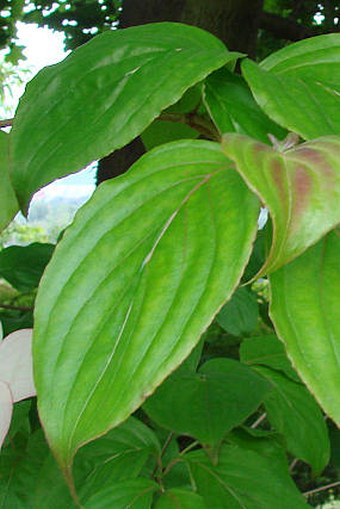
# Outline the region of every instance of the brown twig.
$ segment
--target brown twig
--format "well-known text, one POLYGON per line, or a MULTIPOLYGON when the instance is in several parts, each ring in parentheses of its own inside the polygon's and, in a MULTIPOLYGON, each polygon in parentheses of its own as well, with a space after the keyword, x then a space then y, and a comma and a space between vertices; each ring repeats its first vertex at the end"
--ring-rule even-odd
POLYGON ((303 493, 304 496, 307 497, 316 493, 327 490, 334 487, 340 486, 340 481, 339 481, 326 485, 320 487, 303 493))
POLYGON ((189 113, 185 114, 168 112, 163 112, 158 118, 158 120, 173 122, 177 122, 185 124, 199 132, 202 135, 208 139, 216 141, 220 141, 221 137, 214 124, 210 120, 205 118, 201 116, 196 113, 189 113))
POLYGON ((299 460, 300 459, 296 458, 294 459, 293 459, 289 467, 289 471, 292 472, 293 472, 294 469, 296 465, 299 461, 299 460))
POLYGON ((162 448, 156 464, 152 473, 152 477, 156 477, 154 476, 156 475, 158 468, 161 472, 162 468, 162 459, 166 451, 174 436, 175 436, 173 432, 171 432, 168 436, 162 448))
POLYGON ((252 429, 256 429, 266 418, 267 414, 265 413, 264 413, 250 426, 252 429))
POLYGON ((14 119, 12 118, 10 119, 0 120, 0 128, 9 127, 13 125, 13 121, 14 119))

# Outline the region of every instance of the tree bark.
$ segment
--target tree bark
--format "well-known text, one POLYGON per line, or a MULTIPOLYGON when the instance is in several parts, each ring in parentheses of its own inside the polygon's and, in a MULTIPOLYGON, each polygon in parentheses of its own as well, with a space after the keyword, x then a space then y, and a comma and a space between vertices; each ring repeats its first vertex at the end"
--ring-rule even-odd
POLYGON ((263 0, 218 0, 143 0, 124 0, 123 9, 119 25, 123 28, 147 23, 165 21, 176 21, 200 27, 214 34, 224 42, 229 49, 244 52, 251 56, 255 56, 257 33, 263 5, 263 0))

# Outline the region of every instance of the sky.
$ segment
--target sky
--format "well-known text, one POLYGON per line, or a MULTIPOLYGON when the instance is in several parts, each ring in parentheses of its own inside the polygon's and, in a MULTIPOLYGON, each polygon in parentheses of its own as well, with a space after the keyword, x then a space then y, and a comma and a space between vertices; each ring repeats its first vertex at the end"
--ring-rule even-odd
POLYGON ((50 65, 58 62, 64 59, 66 55, 63 46, 63 34, 59 32, 54 32, 46 27, 41 28, 36 25, 30 25, 23 23, 18 23, 17 26, 18 43, 26 47, 23 54, 27 57, 27 62, 32 69, 36 71, 47 65, 50 65))
MULTIPOLYGON (((30 24, 18 23, 17 26, 18 45, 25 46, 24 54, 27 59, 23 63, 23 67, 29 70, 25 76, 29 80, 41 69, 48 65, 54 64, 64 59, 68 54, 64 51, 63 40, 63 34, 59 32, 54 32, 46 27, 41 28, 36 25, 30 24)), ((71 195, 73 192, 76 196, 86 194, 90 195, 93 192, 95 175, 94 164, 88 168, 78 173, 56 181, 45 188, 43 192, 39 192, 37 198, 41 196, 64 194, 71 195)), ((15 107, 24 90, 24 83, 21 87, 17 87, 13 92, 13 102, 15 107)))

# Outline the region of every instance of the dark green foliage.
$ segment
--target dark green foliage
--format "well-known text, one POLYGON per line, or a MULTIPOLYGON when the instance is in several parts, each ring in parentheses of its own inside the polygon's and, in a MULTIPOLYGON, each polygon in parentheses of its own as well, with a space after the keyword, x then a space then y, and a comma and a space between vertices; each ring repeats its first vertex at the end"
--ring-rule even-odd
MULTIPOLYGON (((32 193, 45 184, 141 136, 146 150, 125 174, 100 185, 69 226, 57 247, 35 244, 23 248, 13 247, 0 251, 0 275, 12 285, 13 298, 28 298, 17 292, 30 292, 31 302, 2 311, 4 333, 31 324, 34 305, 33 364, 37 398, 15 404, 10 430, 12 388, 22 372, 18 370, 0 382, 3 397, 0 430, 4 442, 0 456, 0 507, 13 509, 127 509, 306 509, 309 501, 301 493, 337 480, 339 438, 331 419, 340 424, 338 381, 339 239, 336 228, 340 218, 339 126, 334 115, 339 36, 324 36, 293 45, 260 63, 236 63, 242 55, 230 52, 210 34, 186 25, 166 23, 103 34, 71 55, 64 62, 41 72, 29 85, 19 107, 12 132, 4 138, 0 170, 23 207, 27 207, 32 193), (301 104, 280 90, 280 106, 274 101, 283 75, 305 90, 301 104), (258 233, 259 205, 266 205, 272 220, 258 233), (304 139, 284 135, 293 125, 304 139), (173 122, 169 131, 161 122, 173 122), (242 68, 244 77, 232 73, 242 68)), ((0 343, 0 359, 3 374, 11 364, 11 337, 0 343)), ((291 5, 279 3, 280 14, 288 15, 291 5)), ((4 202, 4 223, 14 210, 4 202)))

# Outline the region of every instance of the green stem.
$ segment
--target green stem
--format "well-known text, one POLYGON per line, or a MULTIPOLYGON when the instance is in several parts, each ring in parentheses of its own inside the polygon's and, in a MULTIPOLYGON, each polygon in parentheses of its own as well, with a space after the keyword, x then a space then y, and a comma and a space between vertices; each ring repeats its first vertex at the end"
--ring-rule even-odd
POLYGON ((211 120, 207 119, 200 115, 199 116, 196 112, 184 114, 168 112, 163 112, 158 118, 158 120, 173 122, 178 122, 189 126, 197 131, 206 138, 215 141, 221 141, 221 137, 220 134, 211 120))
POLYGON ((6 304, 1 304, 0 302, 0 308, 10 310, 27 311, 33 311, 33 308, 31 307, 25 306, 21 306, 6 304))
POLYGON ((340 481, 339 481, 326 485, 320 487, 303 493, 304 496, 307 497, 316 493, 327 490, 334 487, 340 486, 340 481))

